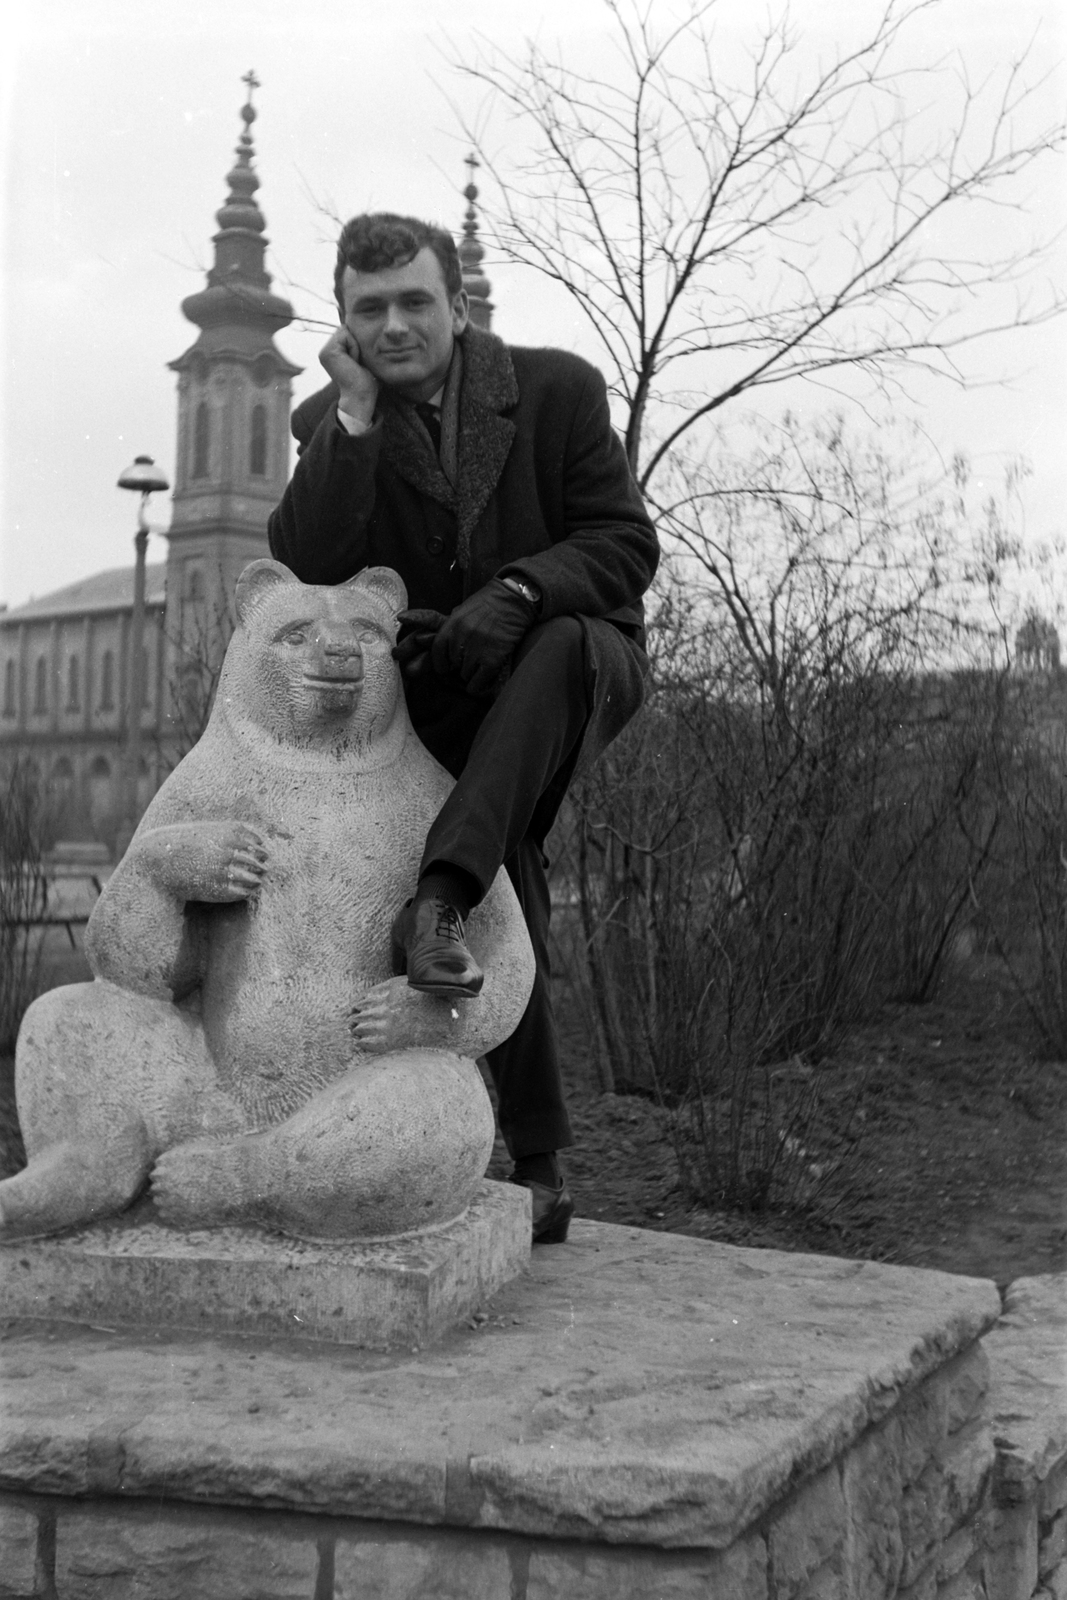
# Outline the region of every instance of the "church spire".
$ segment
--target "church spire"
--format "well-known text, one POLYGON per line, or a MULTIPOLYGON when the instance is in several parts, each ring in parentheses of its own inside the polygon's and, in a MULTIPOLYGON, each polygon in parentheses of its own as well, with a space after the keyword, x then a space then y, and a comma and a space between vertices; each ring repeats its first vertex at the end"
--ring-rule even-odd
MULTIPOLYGON (((254 148, 251 127, 258 115, 252 102, 253 89, 260 87, 254 71, 250 71, 240 80, 247 85, 247 98, 239 113, 244 124, 235 149, 236 161, 226 177, 229 193, 215 216, 220 230, 212 237, 215 250, 214 263, 207 275, 207 288, 183 300, 182 312, 203 330, 242 327, 247 335, 254 330, 270 335, 292 322, 293 312, 289 301, 270 293, 271 279, 264 266, 266 221, 255 197, 261 182, 253 166, 254 148)), ((204 334, 197 343, 204 347, 204 334)))
POLYGON ((462 268, 463 286, 470 299, 470 319, 473 325, 488 331, 491 326, 493 305, 489 297, 491 285, 480 268, 485 253, 477 233, 478 221, 475 203, 478 197, 478 190, 474 182, 474 173, 479 164, 473 152, 464 159, 470 171, 469 180, 463 192, 468 203, 463 225, 463 237, 457 248, 462 268))
POLYGON ((224 646, 236 578, 249 560, 268 555, 266 531, 270 512, 282 497, 288 477, 291 380, 300 370, 275 346, 274 335, 294 318, 289 301, 273 293, 265 264, 265 220, 256 198, 260 180, 254 168, 252 127, 257 115, 251 97, 259 82, 251 71, 241 80, 247 87, 234 163, 226 178, 227 194, 216 216, 218 231, 213 235, 214 259, 204 287, 181 302, 184 315, 199 328, 195 342, 169 365, 178 374, 178 430, 167 573, 167 633, 177 653, 173 676, 177 682, 209 641, 213 662, 224 646))

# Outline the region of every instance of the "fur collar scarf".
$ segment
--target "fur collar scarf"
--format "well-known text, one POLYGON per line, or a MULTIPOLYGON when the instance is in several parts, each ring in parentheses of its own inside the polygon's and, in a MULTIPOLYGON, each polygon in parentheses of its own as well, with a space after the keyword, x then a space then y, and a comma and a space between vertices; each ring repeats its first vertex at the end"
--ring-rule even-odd
POLYGON ((438 460, 426 431, 411 405, 382 389, 380 407, 383 428, 382 451, 384 459, 412 486, 455 512, 457 520, 457 564, 464 570, 469 566, 471 539, 479 519, 495 489, 515 436, 515 424, 503 413, 518 404, 518 388, 510 352, 497 336, 469 327, 459 338, 442 405, 442 461, 438 460))

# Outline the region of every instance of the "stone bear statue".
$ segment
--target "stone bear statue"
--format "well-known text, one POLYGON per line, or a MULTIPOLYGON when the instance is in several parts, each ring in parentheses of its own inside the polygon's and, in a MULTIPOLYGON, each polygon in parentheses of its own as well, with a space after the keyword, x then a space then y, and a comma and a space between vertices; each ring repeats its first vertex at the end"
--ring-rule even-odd
POLYGON ((180 1228, 257 1222, 305 1238, 386 1237, 452 1220, 462 1212, 484 1174, 493 1143, 493 1113, 474 1058, 508 1038, 522 1015, 533 982, 533 955, 515 893, 503 872, 468 921, 468 941, 486 977, 479 997, 449 1000, 418 992, 396 973, 390 935, 392 918, 413 890, 426 831, 453 784, 412 730, 391 645, 407 593, 397 573, 376 567, 337 587, 304 586, 281 564, 261 559, 246 567, 236 586, 237 626, 226 655, 208 728, 158 791, 92 914, 85 946, 96 981, 48 991, 27 1010, 16 1050, 16 1094, 29 1165, 0 1184, 0 1240, 37 1236, 120 1212, 149 1182, 158 1214, 180 1228))

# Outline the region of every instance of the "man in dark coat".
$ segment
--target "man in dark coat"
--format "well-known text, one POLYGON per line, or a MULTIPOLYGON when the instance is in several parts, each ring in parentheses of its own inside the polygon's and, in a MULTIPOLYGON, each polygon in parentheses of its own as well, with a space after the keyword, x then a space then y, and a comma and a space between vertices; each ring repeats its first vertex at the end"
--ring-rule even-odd
POLYGON ((512 348, 472 326, 452 236, 411 218, 378 213, 351 220, 339 238, 335 288, 342 323, 319 356, 333 382, 298 408, 292 420, 300 461, 269 527, 271 551, 306 583, 341 583, 369 564, 396 568, 408 587, 409 609, 401 614, 397 648, 412 725, 458 783, 428 836, 416 892, 392 927, 411 984, 427 992, 466 998, 477 993, 483 978, 465 942, 464 920, 503 864, 515 887, 533 942, 537 973, 527 1012, 512 1038, 490 1054, 502 1132, 516 1166, 512 1178, 533 1191, 535 1241, 564 1240, 573 1208, 555 1154, 570 1141, 548 983, 549 897, 542 846, 578 762, 596 757, 640 706, 646 665, 641 597, 656 570, 658 543, 610 418, 604 381, 593 367, 563 350, 512 348))

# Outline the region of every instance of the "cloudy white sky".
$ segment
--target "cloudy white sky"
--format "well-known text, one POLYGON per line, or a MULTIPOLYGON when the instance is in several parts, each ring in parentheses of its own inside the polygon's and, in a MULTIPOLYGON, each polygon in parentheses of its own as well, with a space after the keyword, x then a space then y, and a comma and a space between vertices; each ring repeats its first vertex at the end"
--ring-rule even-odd
MULTIPOLYGON (((532 28, 582 69, 607 61, 611 28, 605 0, 452 0, 354 4, 349 0, 39 0, 5 23, 7 58, 0 70, 0 248, 4 267, 0 537, 0 601, 15 605, 104 567, 130 561, 135 507, 114 481, 135 453, 148 452, 173 476, 174 377, 166 367, 196 336, 179 302, 201 285, 239 125, 243 73, 253 66, 261 81, 254 134, 275 286, 309 317, 330 317, 331 229, 322 206, 346 215, 370 207, 397 208, 460 225, 465 147, 449 97, 471 103, 446 57, 473 54, 477 35, 515 50, 532 28)), ((940 451, 967 450, 979 478, 995 487, 1011 457, 1027 456, 1033 469, 1024 504, 1027 532, 1036 545, 1067 529, 1066 325, 991 342, 969 358, 969 373, 1003 383, 966 391, 917 383, 914 404, 940 451)), ((926 65, 961 49, 977 82, 1034 40, 1034 71, 1054 67, 1038 98, 1053 121, 1063 98, 1064 7, 1051 0, 939 0, 910 29, 916 60, 926 65)), ((533 274, 493 265, 496 331, 518 343, 561 343, 598 359, 596 343, 570 305, 533 274)), ((1026 213, 1043 229, 1067 218, 1062 171, 1050 163, 1020 191, 1026 213)), ((297 399, 320 385, 316 354, 324 334, 296 323, 278 336, 279 347, 306 370, 296 383, 297 399)), ((827 0, 794 0, 794 21, 830 41, 839 6, 827 0)), ((741 50, 754 13, 750 0, 718 0, 721 34, 741 50)), ((875 17, 877 0, 852 0, 849 18, 875 17)), ((773 411, 785 400, 771 391, 759 403, 773 411)), ((674 10, 677 0, 653 0, 654 13, 674 10)), ((152 520, 165 523, 168 507, 160 496, 152 520)), ((166 544, 155 538, 149 559, 163 559, 166 544)))

